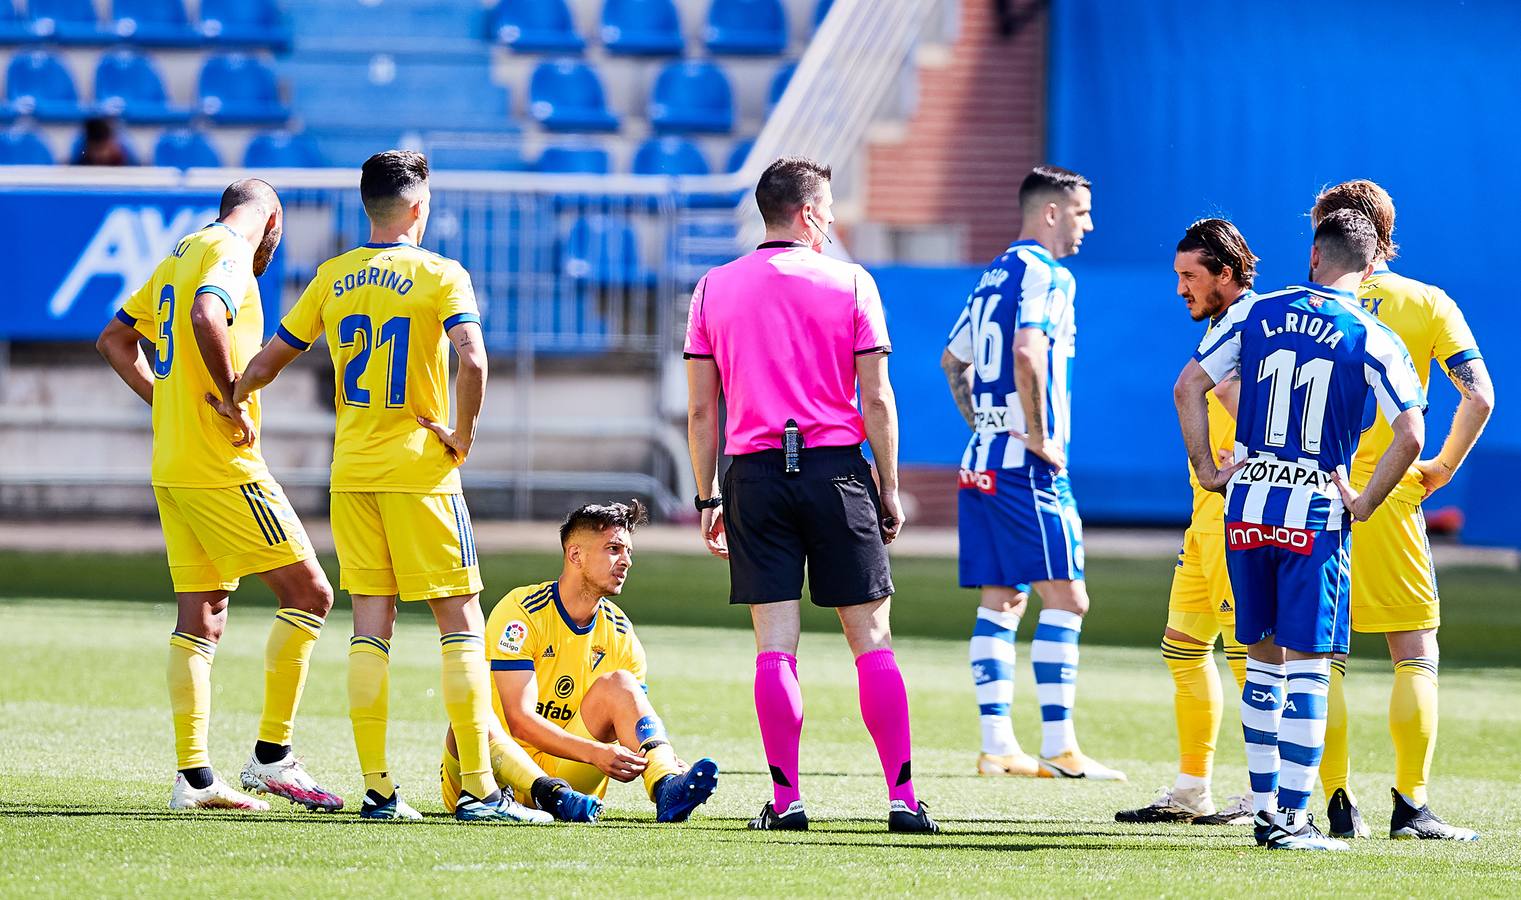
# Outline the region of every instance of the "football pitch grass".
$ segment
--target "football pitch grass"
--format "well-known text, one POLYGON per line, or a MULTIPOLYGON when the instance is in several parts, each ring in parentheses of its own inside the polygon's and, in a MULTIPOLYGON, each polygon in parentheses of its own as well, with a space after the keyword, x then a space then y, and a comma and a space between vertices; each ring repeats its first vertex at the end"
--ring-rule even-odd
MULTIPOLYGON (((172 813, 166 808, 174 759, 163 671, 173 606, 154 591, 163 563, 154 557, 46 558, 0 554, 0 670, 0 895, 391 896, 457 892, 552 896, 998 895, 1033 896, 1282 894, 1514 896, 1521 892, 1521 668, 1516 668, 1516 573, 1461 572, 1443 582, 1454 632, 1491 622, 1491 640, 1443 668, 1441 737, 1432 789, 1437 811, 1484 834, 1475 846, 1387 841, 1392 756, 1385 721, 1391 675, 1387 662, 1369 652, 1350 665, 1354 786, 1375 836, 1342 854, 1269 854, 1252 846, 1248 828, 1116 824, 1113 811, 1145 804, 1173 776, 1176 754, 1170 681, 1155 646, 1165 609, 1166 562, 1094 561, 1094 641, 1083 646, 1076 719, 1085 750, 1130 774, 1129 784, 980 779, 971 774, 979 737, 964 643, 971 595, 943 588, 953 569, 943 560, 899 564, 899 659, 909 683, 916 751, 915 785, 946 831, 937 837, 886 834, 885 789, 856 701, 854 668, 838 631, 805 633, 800 659, 806 711, 801 784, 814 826, 807 834, 759 834, 744 827, 770 793, 750 700, 753 646, 745 630, 649 623, 737 621, 713 590, 724 574, 698 559, 640 557, 624 600, 649 654, 651 694, 684 758, 713 757, 721 767, 719 792, 685 825, 656 825, 640 784, 613 785, 604 822, 596 826, 470 827, 444 817, 436 785, 443 722, 436 630, 421 609, 402 617, 393 647, 390 757, 405 796, 427 816, 418 824, 361 823, 353 813, 361 794, 346 710, 347 602, 341 597, 316 653, 297 725, 296 748, 317 778, 349 799, 350 811, 313 815, 279 803, 266 814, 172 813), (39 599, 96 580, 83 599, 39 599)), ((211 751, 220 772, 234 780, 252 745, 262 690, 262 651, 271 609, 259 589, 235 597, 227 634, 217 654, 211 751)), ((1239 792, 1246 782, 1239 727, 1229 692, 1215 779, 1217 798, 1239 792)), ((1028 665, 1029 618, 1021 628, 1015 727, 1026 748, 1038 747, 1038 711, 1028 665)), ((551 577, 541 557, 485 560, 488 606, 514 583, 551 577)), ((1449 661, 1464 655, 1444 629, 1449 661)))

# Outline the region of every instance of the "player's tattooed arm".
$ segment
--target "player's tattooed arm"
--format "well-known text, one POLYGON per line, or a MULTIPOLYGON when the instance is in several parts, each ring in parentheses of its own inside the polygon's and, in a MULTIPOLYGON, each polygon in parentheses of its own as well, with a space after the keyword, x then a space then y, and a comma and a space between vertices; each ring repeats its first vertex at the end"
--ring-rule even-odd
POLYGON ((1475 445, 1493 411, 1495 395, 1486 365, 1482 359, 1470 359, 1453 366, 1447 375, 1462 396, 1447 436, 1435 458, 1418 460, 1413 466, 1420 472, 1425 497, 1447 484, 1475 445))
POLYGON ((1016 392, 1027 426, 1027 433, 1024 439, 1027 449, 1059 470, 1067 467, 1063 448, 1047 442, 1047 425, 1044 400, 1047 388, 1047 359, 1050 344, 1048 336, 1038 328, 1028 327, 1016 331, 1013 350, 1016 392))
POLYGON ((1232 371, 1213 389, 1213 393, 1234 420, 1237 416, 1241 383, 1240 373, 1237 369, 1232 371))
POLYGON ((968 376, 971 365, 959 359, 947 349, 941 356, 941 365, 953 398, 958 410, 969 426, 974 426, 974 409, 971 388, 971 382, 968 376))

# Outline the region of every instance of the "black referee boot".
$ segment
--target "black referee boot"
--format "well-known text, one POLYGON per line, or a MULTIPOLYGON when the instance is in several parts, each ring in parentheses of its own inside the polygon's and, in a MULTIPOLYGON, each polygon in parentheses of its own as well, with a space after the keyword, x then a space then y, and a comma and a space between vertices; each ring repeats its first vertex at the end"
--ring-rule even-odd
POLYGON ((791 804, 786 813, 779 815, 775 812, 772 802, 767 801, 759 815, 748 823, 748 827, 753 830, 806 831, 810 828, 801 800, 791 804))
POLYGON ((901 801, 893 801, 888 820, 888 828, 889 832, 902 833, 935 834, 940 832, 940 825, 928 815, 927 803, 919 802, 917 811, 909 811, 907 804, 901 801))

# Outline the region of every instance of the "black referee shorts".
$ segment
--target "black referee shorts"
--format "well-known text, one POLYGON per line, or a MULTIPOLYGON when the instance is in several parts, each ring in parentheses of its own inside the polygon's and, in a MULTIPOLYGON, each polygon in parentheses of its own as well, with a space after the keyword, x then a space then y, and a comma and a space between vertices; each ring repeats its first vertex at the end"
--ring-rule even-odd
POLYGON ((821 447, 802 450, 800 475, 786 475, 782 450, 768 450, 733 457, 722 486, 731 576, 731 604, 760 604, 801 599, 806 566, 812 603, 822 607, 845 607, 874 601, 893 594, 889 563, 880 528, 881 502, 870 468, 858 447, 821 447))

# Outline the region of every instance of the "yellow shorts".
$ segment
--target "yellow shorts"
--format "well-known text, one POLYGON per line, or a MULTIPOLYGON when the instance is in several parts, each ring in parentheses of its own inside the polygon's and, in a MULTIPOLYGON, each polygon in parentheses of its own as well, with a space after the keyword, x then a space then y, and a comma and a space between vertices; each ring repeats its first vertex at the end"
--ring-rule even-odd
POLYGON ((1188 635, 1201 643, 1213 645, 1217 636, 1223 634, 1225 645, 1236 645, 1234 600, 1225 560, 1225 538, 1223 533, 1203 532, 1190 528, 1185 533, 1171 587, 1167 627, 1188 635))
MULTIPOLYGON (((573 789, 581 793, 605 797, 610 778, 593 764, 563 759, 524 744, 534 762, 542 768, 549 777, 563 779, 569 783, 573 789)), ((596 740, 585 727, 583 722, 578 714, 563 726, 568 733, 589 740, 596 740)))
MULTIPOLYGON (((564 779, 578 792, 604 797, 610 780, 603 772, 594 765, 559 758, 522 743, 523 748, 548 777, 564 779)), ((462 788, 459 761, 445 744, 440 771, 441 796, 445 809, 452 813, 457 805, 462 788)), ((569 734, 594 741, 577 715, 563 727, 569 734)), ((532 806, 534 802, 526 795, 528 787, 498 783, 499 788, 513 788, 516 801, 532 806)))
POLYGON ((331 494, 331 524, 341 572, 340 587, 351 594, 400 597, 402 601, 427 600, 476 594, 482 590, 469 514, 462 494, 377 493, 337 492, 331 494))
POLYGON ((1351 628, 1358 632, 1379 633, 1437 628, 1440 623, 1439 606, 1435 572, 1423 513, 1419 504, 1391 498, 1383 503, 1368 521, 1355 523, 1352 528, 1351 565, 1351 628))
POLYGON ((271 477, 245 485, 217 488, 154 487, 174 590, 180 592, 233 591, 242 575, 266 572, 314 557, 310 541, 279 485, 271 477))

